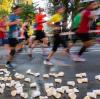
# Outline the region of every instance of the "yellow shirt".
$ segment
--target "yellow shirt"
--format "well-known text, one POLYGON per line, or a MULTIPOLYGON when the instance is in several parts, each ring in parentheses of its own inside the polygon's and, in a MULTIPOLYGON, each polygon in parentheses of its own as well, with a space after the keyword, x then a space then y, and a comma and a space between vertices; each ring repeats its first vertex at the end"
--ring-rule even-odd
POLYGON ((50 19, 49 22, 54 23, 56 23, 62 21, 62 15, 58 14, 54 14, 50 19))

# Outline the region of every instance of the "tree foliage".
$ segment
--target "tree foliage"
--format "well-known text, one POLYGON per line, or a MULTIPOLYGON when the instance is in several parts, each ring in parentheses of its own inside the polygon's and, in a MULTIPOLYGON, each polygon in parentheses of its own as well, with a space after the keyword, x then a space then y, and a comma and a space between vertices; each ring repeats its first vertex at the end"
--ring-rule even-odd
POLYGON ((0 18, 5 15, 8 15, 9 14, 8 11, 3 10, 5 9, 0 9, 0 18))
POLYGON ((77 8, 78 10, 80 0, 74 0, 74 2, 71 2, 71 0, 49 0, 49 2, 53 4, 54 7, 58 5, 62 5, 67 9, 65 11, 64 18, 67 19, 69 13, 72 12, 73 16, 74 16, 77 11, 77 8))
POLYGON ((3 15, 8 15, 10 13, 12 4, 13 4, 13 0, 0 0, 0 17, 3 15))
POLYGON ((22 8, 22 12, 21 17, 23 20, 24 21, 27 17, 31 18, 29 19, 32 20, 35 14, 35 8, 32 3, 31 5, 25 4, 20 4, 20 5, 22 8))

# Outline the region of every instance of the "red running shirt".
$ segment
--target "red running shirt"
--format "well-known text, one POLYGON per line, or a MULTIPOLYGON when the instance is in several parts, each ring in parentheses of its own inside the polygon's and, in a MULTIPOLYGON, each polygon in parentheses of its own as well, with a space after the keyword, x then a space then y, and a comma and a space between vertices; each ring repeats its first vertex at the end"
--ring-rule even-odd
POLYGON ((36 14, 35 17, 36 26, 35 29, 38 30, 42 30, 43 28, 43 18, 47 15, 43 14, 39 13, 40 14, 36 14))
POLYGON ((77 33, 88 33, 89 29, 90 18, 91 12, 88 10, 84 10, 81 17, 81 21, 78 29, 77 28, 77 33))
MULTIPOLYGON (((97 25, 96 30, 99 30, 100 31, 100 26, 98 26, 97 25)), ((99 32, 96 33, 100 35, 100 32, 99 32)))
MULTIPOLYGON (((0 21, 0 28, 5 29, 6 29, 6 27, 3 21, 0 21)), ((0 39, 4 39, 5 35, 5 33, 1 31, 0 32, 0 39)))

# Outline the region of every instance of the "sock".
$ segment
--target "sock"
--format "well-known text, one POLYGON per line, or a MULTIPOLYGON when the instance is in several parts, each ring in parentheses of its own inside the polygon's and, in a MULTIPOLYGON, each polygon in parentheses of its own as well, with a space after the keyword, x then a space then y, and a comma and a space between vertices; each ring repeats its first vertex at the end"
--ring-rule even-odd
POLYGON ((46 61, 49 61, 49 59, 46 59, 46 61))
POLYGON ((80 50, 81 51, 77 54, 80 56, 86 51, 87 47, 83 46, 80 50))

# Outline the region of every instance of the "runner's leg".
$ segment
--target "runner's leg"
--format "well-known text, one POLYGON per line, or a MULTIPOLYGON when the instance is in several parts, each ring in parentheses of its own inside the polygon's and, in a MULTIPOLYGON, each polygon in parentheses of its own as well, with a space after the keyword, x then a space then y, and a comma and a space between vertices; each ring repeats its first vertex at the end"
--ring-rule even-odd
POLYGON ((16 47, 18 43, 17 39, 15 38, 10 38, 9 40, 10 52, 8 56, 7 63, 6 61, 6 66, 9 68, 13 68, 13 66, 11 64, 13 58, 16 52, 16 47))
POLYGON ((29 41, 28 54, 29 57, 32 58, 32 53, 33 47, 34 49, 37 44, 39 42, 37 40, 33 40, 32 37, 29 41))
POLYGON ((44 62, 45 65, 53 65, 50 61, 50 60, 54 54, 57 50, 58 46, 59 48, 60 42, 60 38, 57 34, 55 37, 54 35, 54 39, 53 43, 54 41, 53 47, 51 52, 49 53, 47 58, 44 62))
POLYGON ((43 41, 42 48, 43 55, 47 54, 46 53, 46 51, 44 47, 47 47, 48 45, 48 39, 49 38, 45 37, 41 40, 43 41))

